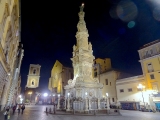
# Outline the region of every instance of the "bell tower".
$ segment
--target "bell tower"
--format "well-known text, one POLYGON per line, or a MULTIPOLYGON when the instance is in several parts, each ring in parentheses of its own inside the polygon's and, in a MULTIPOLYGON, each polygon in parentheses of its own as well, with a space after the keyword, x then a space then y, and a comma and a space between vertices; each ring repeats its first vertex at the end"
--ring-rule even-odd
POLYGON ((28 76, 27 83, 26 87, 29 88, 35 88, 39 87, 39 82, 40 74, 40 70, 41 66, 37 64, 36 65, 34 64, 30 64, 28 76))

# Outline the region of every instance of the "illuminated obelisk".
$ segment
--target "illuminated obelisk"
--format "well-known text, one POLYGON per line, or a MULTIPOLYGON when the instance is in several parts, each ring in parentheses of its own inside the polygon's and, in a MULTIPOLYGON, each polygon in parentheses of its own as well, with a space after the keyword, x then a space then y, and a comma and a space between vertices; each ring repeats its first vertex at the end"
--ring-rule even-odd
MULTIPOLYGON (((73 46, 73 57, 71 58, 74 71, 74 76, 73 80, 69 80, 67 85, 64 87, 65 91, 65 98, 73 99, 79 99, 84 100, 88 99, 89 102, 89 99, 96 98, 98 99, 102 98, 101 90, 103 86, 99 81, 98 79, 94 79, 92 75, 92 69, 94 57, 93 54, 92 45, 88 40, 89 35, 86 26, 84 19, 85 14, 83 10, 84 9, 84 5, 83 3, 80 7, 80 12, 78 13, 79 17, 79 21, 77 25, 77 28, 78 30, 76 34, 77 44, 73 46)), ((88 105, 86 108, 86 112, 87 110, 87 109, 88 105)), ((90 106, 90 103, 89 104, 90 106)))

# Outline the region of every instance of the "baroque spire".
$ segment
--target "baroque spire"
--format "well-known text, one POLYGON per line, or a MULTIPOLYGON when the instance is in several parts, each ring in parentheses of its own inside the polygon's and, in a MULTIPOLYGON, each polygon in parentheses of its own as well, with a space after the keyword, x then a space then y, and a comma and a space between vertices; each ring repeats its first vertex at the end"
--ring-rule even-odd
POLYGON ((78 13, 79 17, 79 21, 77 25, 78 32, 87 32, 88 34, 88 31, 86 27, 86 24, 84 20, 85 12, 83 11, 84 7, 84 3, 82 3, 82 5, 80 7, 80 12, 78 13))

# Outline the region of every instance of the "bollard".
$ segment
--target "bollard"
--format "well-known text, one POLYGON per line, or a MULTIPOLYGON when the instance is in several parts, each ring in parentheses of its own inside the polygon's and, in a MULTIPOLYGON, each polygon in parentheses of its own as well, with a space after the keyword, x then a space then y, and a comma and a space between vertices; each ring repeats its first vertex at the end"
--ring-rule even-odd
POLYGON ((96 115, 96 110, 94 110, 94 115, 96 115))
POLYGON ((73 114, 75 114, 75 109, 73 109, 73 114))
POLYGON ((46 114, 48 110, 46 106, 46 114))

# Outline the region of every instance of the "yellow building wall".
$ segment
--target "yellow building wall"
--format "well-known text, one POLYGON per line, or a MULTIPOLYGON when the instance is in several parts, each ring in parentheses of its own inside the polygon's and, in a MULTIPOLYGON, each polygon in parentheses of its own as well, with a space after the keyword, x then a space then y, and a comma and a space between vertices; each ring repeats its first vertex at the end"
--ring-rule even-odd
POLYGON ((96 61, 96 63, 100 64, 101 68, 101 72, 104 72, 106 70, 111 69, 111 62, 110 58, 100 59, 102 58, 98 58, 94 60, 96 61))
POLYGON ((52 69, 51 74, 51 78, 49 79, 49 83, 48 87, 51 91, 53 89, 51 88, 56 88, 56 90, 58 94, 63 92, 62 85, 62 80, 61 75, 63 66, 57 59, 52 69))
POLYGON ((160 57, 155 57, 153 58, 148 59, 142 61, 144 62, 142 63, 144 67, 144 73, 146 80, 146 84, 148 88, 148 89, 152 89, 152 85, 153 83, 157 83, 158 84, 159 92, 160 90, 160 57), (149 73, 148 70, 148 64, 151 63, 154 71, 149 73), (155 79, 151 79, 150 76, 152 74, 153 74, 155 79))

